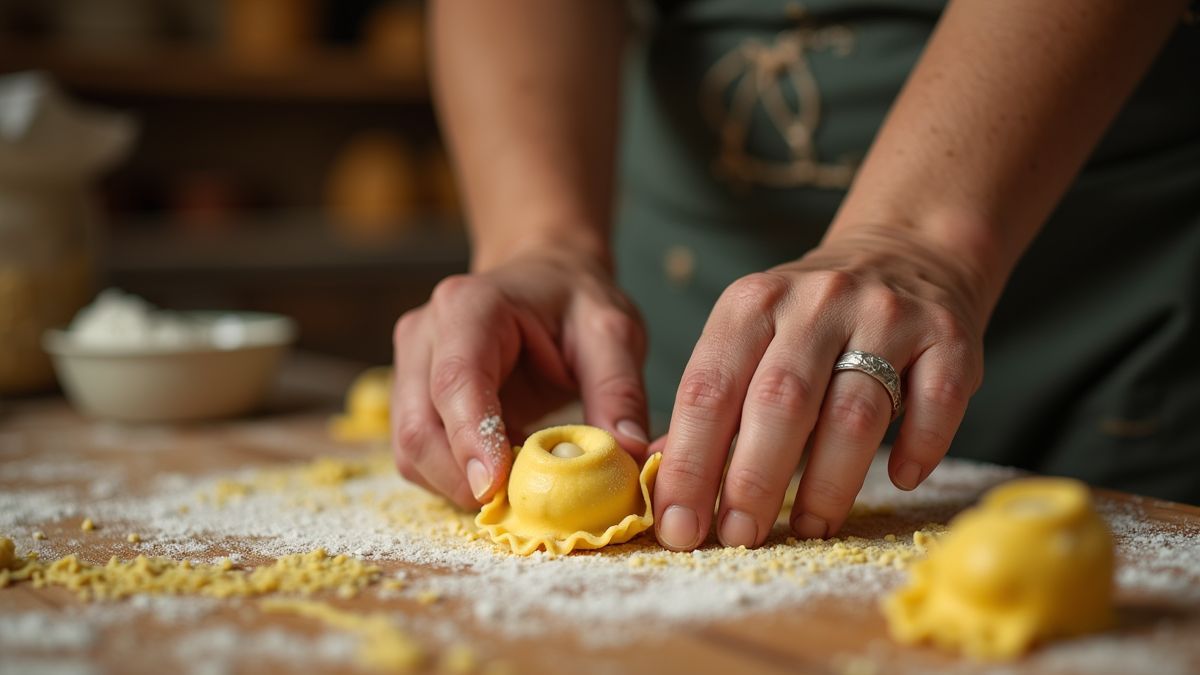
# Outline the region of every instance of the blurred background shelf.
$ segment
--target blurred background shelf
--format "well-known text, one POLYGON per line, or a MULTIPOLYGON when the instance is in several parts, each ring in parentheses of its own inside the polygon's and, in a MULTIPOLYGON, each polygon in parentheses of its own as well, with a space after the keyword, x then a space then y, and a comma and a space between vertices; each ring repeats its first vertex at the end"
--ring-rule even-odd
POLYGON ((285 313, 298 320, 301 348, 365 362, 391 361, 391 327, 402 313, 424 302, 440 278, 468 269, 468 247, 449 166, 429 98, 422 0, 0 0, 0 74, 34 71, 46 72, 65 93, 80 102, 126 113, 136 121, 138 132, 132 153, 97 185, 96 289, 115 285, 170 309, 243 309, 285 313))
POLYGON ((84 92, 106 95, 297 102, 362 103, 422 103, 429 97, 426 79, 419 63, 401 64, 386 69, 365 58, 361 52, 350 48, 323 47, 277 64, 252 66, 211 47, 165 45, 116 49, 73 45, 67 42, 16 40, 0 41, 0 65, 5 71, 36 70, 48 72, 64 85, 84 92))
POLYGON ((403 312, 424 302, 433 286, 445 276, 466 271, 468 263, 466 239, 460 227, 436 218, 423 218, 405 225, 405 230, 392 236, 358 239, 344 235, 320 213, 290 213, 249 217, 214 230, 194 231, 170 221, 152 219, 125 225, 112 233, 105 245, 104 269, 100 270, 106 284, 120 287, 161 305, 179 309, 235 308, 285 313, 297 320, 304 348, 369 363, 391 362, 391 327, 403 312))
POLYGON ((259 274, 263 275, 324 273, 337 274, 381 273, 395 275, 401 270, 459 271, 467 266, 467 241, 458 223, 435 218, 422 218, 406 224, 404 232, 384 237, 355 237, 342 234, 323 215, 311 213, 293 213, 254 217, 220 225, 215 231, 179 232, 172 223, 161 220, 149 220, 127 225, 107 243, 108 273, 116 277, 163 274, 259 274))

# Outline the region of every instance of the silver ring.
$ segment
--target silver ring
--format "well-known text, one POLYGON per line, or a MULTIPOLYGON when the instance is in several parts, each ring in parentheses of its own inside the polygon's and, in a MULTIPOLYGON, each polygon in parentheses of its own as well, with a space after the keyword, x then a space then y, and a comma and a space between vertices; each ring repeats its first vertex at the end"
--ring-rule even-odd
POLYGON ((853 370, 867 374, 884 386, 890 396, 892 404, 892 421, 901 413, 902 400, 900 380, 897 372, 890 362, 875 354, 857 350, 852 350, 841 355, 834 367, 834 371, 853 370))

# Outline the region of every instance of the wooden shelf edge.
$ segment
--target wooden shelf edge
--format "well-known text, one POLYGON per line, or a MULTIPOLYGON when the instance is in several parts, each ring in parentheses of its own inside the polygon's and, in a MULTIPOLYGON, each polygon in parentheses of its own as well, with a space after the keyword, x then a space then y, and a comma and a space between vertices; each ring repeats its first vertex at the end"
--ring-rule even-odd
POLYGON ((41 43, 0 40, 0 71, 46 70, 65 86, 106 94, 209 99, 231 99, 358 103, 396 103, 428 101, 428 87, 421 63, 384 70, 356 50, 325 48, 283 63, 258 65, 242 62, 216 49, 185 46, 157 46, 124 50, 62 46, 52 42, 41 43))
POLYGON ((177 230, 164 223, 140 226, 132 231, 116 232, 109 237, 104 256, 111 273, 248 272, 365 270, 378 269, 466 267, 469 256, 468 240, 460 227, 451 227, 445 219, 427 218, 414 220, 405 230, 394 235, 363 239, 342 234, 320 218, 298 215, 237 224, 220 231, 192 232, 177 230))

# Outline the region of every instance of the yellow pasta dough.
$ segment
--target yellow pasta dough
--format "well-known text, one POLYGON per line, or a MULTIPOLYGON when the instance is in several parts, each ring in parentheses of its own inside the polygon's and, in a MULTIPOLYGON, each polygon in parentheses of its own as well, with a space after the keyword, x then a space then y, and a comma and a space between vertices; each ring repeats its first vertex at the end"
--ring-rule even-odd
POLYGON ((650 457, 640 472, 634 459, 620 447, 612 436, 602 429, 581 425, 550 427, 533 434, 517 451, 507 486, 482 508, 475 522, 494 542, 508 547, 515 553, 526 556, 541 548, 553 555, 565 554, 575 549, 596 549, 609 544, 626 542, 653 525, 651 493, 661 457, 660 453, 650 457))
POLYGON ((366 370, 355 379, 347 394, 345 414, 334 417, 330 424, 331 433, 337 440, 349 442, 375 440, 387 440, 389 436, 390 401, 393 372, 391 368, 377 367, 366 370))
POLYGON ((1033 478, 1014 481, 991 490, 978 506, 961 514, 927 558, 912 566, 909 584, 885 599, 883 606, 893 638, 905 643, 928 641, 978 659, 1009 659, 1021 655, 1038 641, 1102 630, 1113 623, 1113 539, 1104 521, 1094 512, 1088 487, 1075 480, 1051 478, 1033 478))

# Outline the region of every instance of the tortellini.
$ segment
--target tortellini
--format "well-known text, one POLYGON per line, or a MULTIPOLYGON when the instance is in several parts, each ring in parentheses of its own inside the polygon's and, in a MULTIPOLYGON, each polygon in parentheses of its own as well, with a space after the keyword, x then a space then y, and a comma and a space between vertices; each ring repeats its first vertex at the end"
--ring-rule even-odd
POLYGON ((387 440, 389 436, 389 413, 393 372, 389 367, 374 367, 365 371, 356 378, 347 393, 345 414, 336 416, 330 421, 330 431, 335 439, 345 442, 387 440))
POLYGON ((653 525, 651 494, 662 454, 651 455, 640 472, 634 459, 605 430, 583 425, 550 427, 533 434, 517 450, 507 486, 482 508, 474 522, 496 543, 507 547, 517 554, 528 555, 542 548, 551 555, 562 555, 576 549, 596 549, 609 544, 624 543, 653 525))
POLYGON ((909 584, 885 599, 883 607, 893 636, 900 642, 911 643, 927 640, 978 659, 1014 659, 1039 641, 1101 630, 1113 623, 1113 539, 1104 521, 1092 510, 1089 488, 1076 480, 1049 478, 1031 478, 1014 481, 991 490, 978 506, 956 517, 948 534, 938 543, 927 558, 912 566, 909 584))

